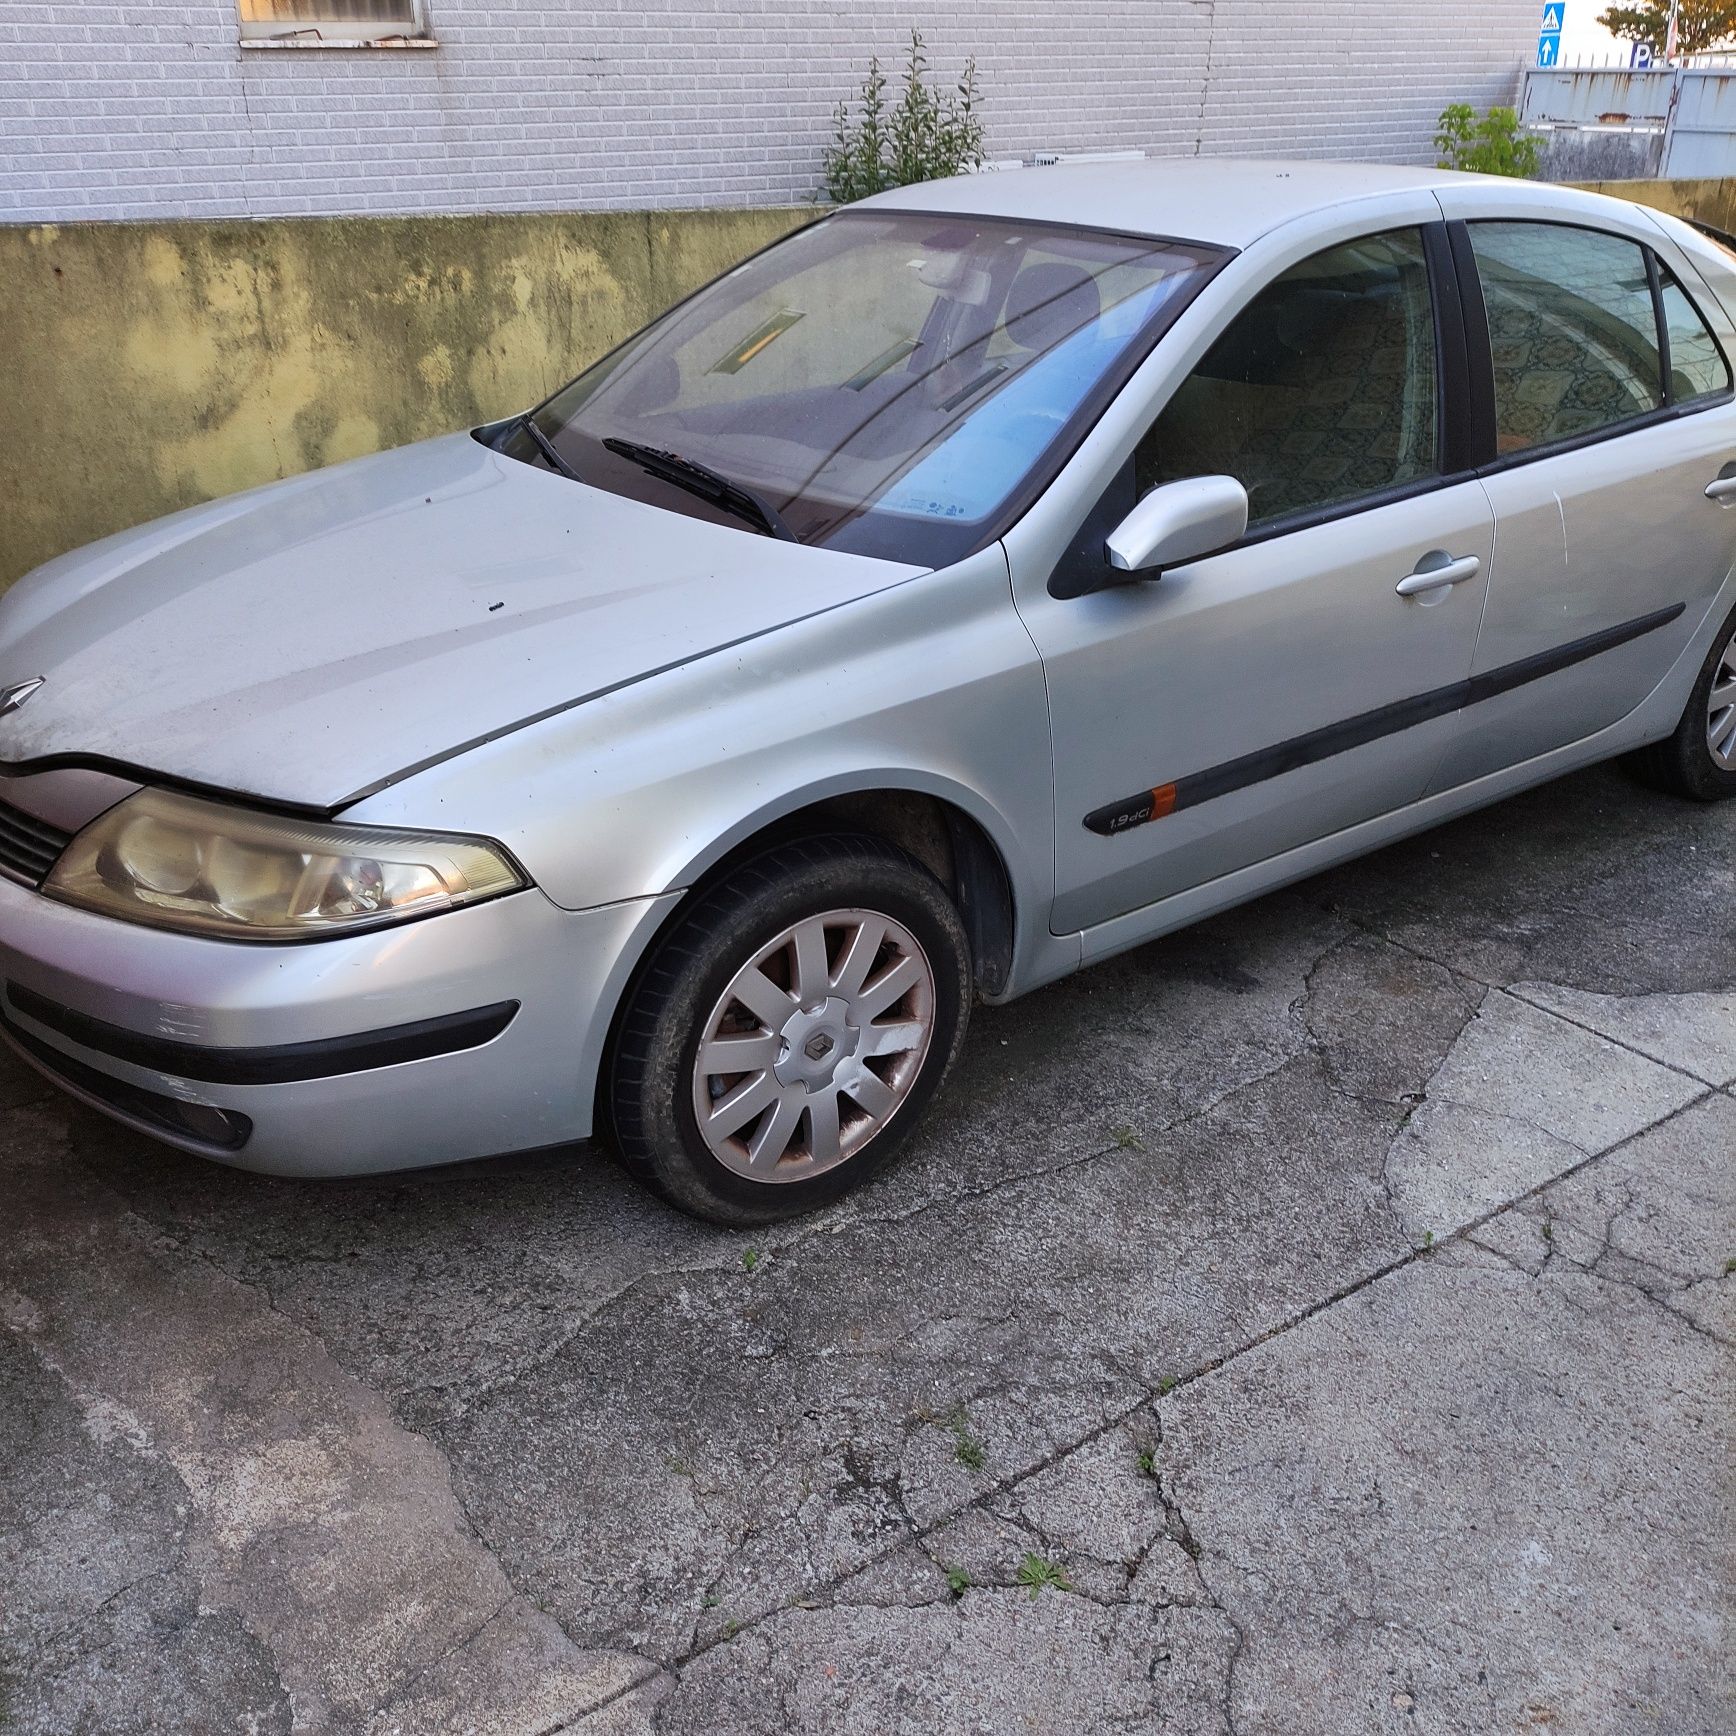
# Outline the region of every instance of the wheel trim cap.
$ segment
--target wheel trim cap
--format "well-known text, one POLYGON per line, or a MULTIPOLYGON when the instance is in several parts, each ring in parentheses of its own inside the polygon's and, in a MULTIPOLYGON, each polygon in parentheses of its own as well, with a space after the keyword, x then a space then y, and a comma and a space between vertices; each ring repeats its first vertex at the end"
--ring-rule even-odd
POLYGON ((739 1176, 773 1185, 810 1179, 856 1156, 896 1116, 920 1076, 934 1032, 935 976, 925 952, 910 930, 882 913, 852 908, 828 911, 788 925, 733 974, 702 1027, 693 1065, 693 1107, 701 1136, 712 1155, 739 1176))

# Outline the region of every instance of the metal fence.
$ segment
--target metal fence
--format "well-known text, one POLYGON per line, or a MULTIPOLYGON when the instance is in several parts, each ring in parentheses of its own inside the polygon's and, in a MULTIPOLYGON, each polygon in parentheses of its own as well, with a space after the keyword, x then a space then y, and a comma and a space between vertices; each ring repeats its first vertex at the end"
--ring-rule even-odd
POLYGON ((1736 66, 1698 64, 1644 69, 1613 68, 1536 69, 1526 72, 1520 115, 1523 124, 1543 133, 1544 172, 1556 178, 1615 178, 1623 175, 1695 178, 1736 175, 1736 66))

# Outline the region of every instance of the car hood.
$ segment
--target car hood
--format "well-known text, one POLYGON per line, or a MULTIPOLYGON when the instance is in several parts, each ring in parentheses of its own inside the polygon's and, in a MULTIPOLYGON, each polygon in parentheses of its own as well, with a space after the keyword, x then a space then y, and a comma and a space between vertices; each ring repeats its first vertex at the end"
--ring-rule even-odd
POLYGON ((15 765, 52 755, 96 758, 268 800, 331 809, 489 736, 900 582, 923 569, 787 543, 634 502, 502 457, 463 434, 363 459, 199 507, 57 559, 21 581, 0 603, 0 690, 41 675, 44 684, 0 723, 0 762, 15 765))

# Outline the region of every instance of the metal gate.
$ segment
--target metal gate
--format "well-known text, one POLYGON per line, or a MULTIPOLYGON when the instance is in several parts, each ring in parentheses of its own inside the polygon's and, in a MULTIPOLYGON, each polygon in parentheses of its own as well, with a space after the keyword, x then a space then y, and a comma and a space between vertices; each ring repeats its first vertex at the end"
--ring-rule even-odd
POLYGON ((1590 158, 1601 157, 1613 164, 1633 164, 1627 174, 1673 178, 1712 178, 1736 174, 1736 67, 1687 65, 1636 70, 1618 68, 1538 69, 1526 72, 1520 117, 1525 126, 1546 131, 1545 152, 1552 175, 1575 166, 1563 160, 1571 151, 1581 154, 1580 170, 1591 166, 1590 158))

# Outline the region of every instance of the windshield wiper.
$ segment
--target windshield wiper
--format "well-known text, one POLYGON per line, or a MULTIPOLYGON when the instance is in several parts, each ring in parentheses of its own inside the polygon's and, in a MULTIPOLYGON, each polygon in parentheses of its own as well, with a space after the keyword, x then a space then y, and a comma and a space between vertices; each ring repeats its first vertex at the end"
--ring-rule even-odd
POLYGON ((702 497, 738 517, 757 525, 764 533, 787 542, 799 541, 776 508, 756 493, 707 466, 669 451, 627 439, 608 437, 600 442, 606 449, 636 463, 651 474, 702 497))
POLYGON ((573 481, 583 481, 578 472, 563 458, 547 435, 534 420, 534 412, 528 412, 518 419, 517 426, 527 433, 551 468, 573 481))

